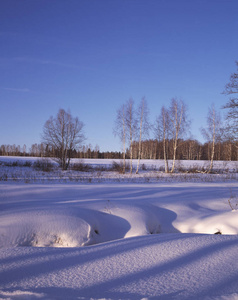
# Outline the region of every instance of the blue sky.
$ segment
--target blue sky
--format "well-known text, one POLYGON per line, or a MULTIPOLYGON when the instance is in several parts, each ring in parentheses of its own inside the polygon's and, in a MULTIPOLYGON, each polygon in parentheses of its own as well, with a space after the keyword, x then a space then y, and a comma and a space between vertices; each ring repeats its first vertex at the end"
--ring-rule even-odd
POLYGON ((40 143, 44 123, 51 115, 55 116, 59 108, 70 109, 73 116, 78 116, 85 125, 86 144, 99 145, 101 151, 121 151, 120 141, 112 134, 117 109, 131 97, 138 103, 145 95, 150 111, 150 118, 152 123, 160 112, 161 105, 167 105, 172 97, 181 98, 188 106, 189 115, 192 120, 191 130, 193 137, 201 141, 200 127, 205 126, 208 108, 213 102, 218 110, 229 99, 221 93, 229 79, 230 74, 235 71, 235 60, 238 60, 238 0, 233 0, 101 0, 9 0, 0 2, 0 102, 0 144, 12 144, 21 145, 25 144, 29 147, 34 143, 40 143))

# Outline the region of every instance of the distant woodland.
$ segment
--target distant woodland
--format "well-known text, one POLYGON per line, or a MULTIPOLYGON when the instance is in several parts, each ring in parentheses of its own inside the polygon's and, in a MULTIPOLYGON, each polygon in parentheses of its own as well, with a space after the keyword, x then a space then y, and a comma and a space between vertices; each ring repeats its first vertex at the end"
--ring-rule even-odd
MULTIPOLYGON (((212 143, 201 143, 196 140, 188 140, 183 140, 179 141, 180 145, 177 150, 177 159, 182 160, 211 160, 212 143)), ((25 144, 23 147, 14 145, 1 145, 0 150, 0 156, 21 156, 44 157, 53 157, 55 154, 55 150, 46 146, 42 143, 40 144, 33 144, 28 151, 25 144)), ((99 146, 85 145, 78 151, 74 150, 71 154, 72 159, 73 158, 107 159, 123 159, 123 152, 101 152, 99 146)), ((234 161, 238 160, 238 150, 234 141, 220 141, 215 144, 214 160, 219 160, 234 161)), ((163 159, 164 157, 163 142, 155 139, 150 139, 141 142, 141 159, 163 159)), ((138 159, 139 151, 138 142, 133 142, 133 159, 138 159)), ((172 140, 168 142, 168 159, 173 159, 173 144, 172 140)), ((130 152, 128 147, 126 150, 126 159, 130 159, 130 152)))

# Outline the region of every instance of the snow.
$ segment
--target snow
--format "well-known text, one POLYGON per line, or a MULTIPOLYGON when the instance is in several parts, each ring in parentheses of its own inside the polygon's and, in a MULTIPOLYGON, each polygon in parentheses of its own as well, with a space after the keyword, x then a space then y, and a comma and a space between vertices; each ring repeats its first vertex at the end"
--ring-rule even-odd
POLYGON ((42 298, 55 299, 61 298, 73 299, 80 297, 79 299, 140 299, 145 298, 178 299, 203 299, 208 294, 216 298, 220 295, 230 297, 237 292, 237 260, 234 255, 237 251, 237 236, 213 236, 189 234, 162 234, 158 235, 143 236, 120 240, 83 248, 50 248, 18 247, 9 249, 3 248, 1 253, 4 276, 1 276, 1 284, 8 293, 15 291, 27 292, 42 298))
MULTIPOLYGON (((26 183, 25 174, 34 171, 29 168, 3 166, 1 172, 8 172, 8 180, 0 180, 0 299, 163 299, 238 300, 238 212, 237 208, 238 198, 238 189, 236 173, 231 177, 226 174, 211 174, 208 180, 204 181, 205 174, 201 174, 192 181, 180 174, 163 180, 163 173, 158 179, 154 170, 146 171, 139 177, 135 175, 121 175, 119 182, 116 173, 108 171, 100 175, 101 181, 63 180, 54 173, 54 181, 49 179, 52 174, 47 174, 48 182, 41 172, 36 173, 37 180, 31 178, 26 183), (12 173, 23 175, 24 179, 14 180, 10 179, 12 173)), ((91 164, 104 164, 111 165, 112 161, 100 160, 91 160, 91 164)), ((227 165, 231 173, 236 167, 235 161, 227 165)), ((0 161, 15 160, 11 158, 1 158, 0 161)), ((152 162, 146 161, 147 167, 152 162)), ((91 178, 96 175, 91 171, 91 178)), ((76 176, 86 176, 81 173, 76 176)), ((225 163, 221 162, 219 167, 225 163)))

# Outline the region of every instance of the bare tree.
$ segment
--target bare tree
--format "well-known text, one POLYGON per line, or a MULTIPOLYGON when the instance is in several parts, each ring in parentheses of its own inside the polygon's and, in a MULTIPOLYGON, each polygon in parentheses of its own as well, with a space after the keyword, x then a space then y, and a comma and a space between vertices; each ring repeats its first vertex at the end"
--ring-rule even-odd
POLYGON ((25 157, 27 150, 27 148, 25 144, 23 146, 23 154, 25 157))
POLYGON ((230 99, 229 100, 223 108, 228 110, 226 120, 227 118, 227 132, 229 136, 229 138, 235 141, 237 149, 238 149, 238 61, 236 61, 237 71, 232 74, 231 74, 229 83, 226 84, 225 89, 223 93, 227 95, 231 95, 230 99))
POLYGON ((64 109, 60 109, 57 114, 55 118, 51 117, 46 122, 43 129, 43 134, 42 139, 45 144, 54 148, 55 152, 56 159, 63 170, 67 170, 69 166, 72 152, 75 148, 75 151, 81 144, 85 137, 82 131, 84 125, 77 117, 73 118, 70 112, 66 112, 64 109))
POLYGON ((125 105, 123 104, 117 111, 117 118, 116 116, 115 126, 113 131, 115 136, 119 136, 120 140, 122 141, 123 147, 123 174, 125 173, 126 161, 125 162, 126 148, 126 126, 125 105))
POLYGON ((130 165, 130 173, 132 173, 132 166, 133 150, 133 146, 136 134, 137 122, 135 115, 134 101, 131 97, 126 103, 127 104, 123 104, 117 112, 117 117, 115 123, 114 131, 114 135, 118 135, 121 140, 123 144, 123 173, 125 173, 125 167, 126 147, 126 143, 127 141, 129 145, 130 165))
POLYGON ((142 139, 144 136, 148 135, 149 127, 150 127, 148 119, 148 108, 147 103, 145 97, 143 97, 138 108, 137 113, 137 117, 139 121, 140 125, 139 126, 139 134, 138 153, 138 158, 136 174, 138 174, 139 170, 140 161, 141 157, 142 147, 141 145, 142 139))
POLYGON ((168 143, 170 130, 169 113, 167 109, 163 106, 161 109, 161 112, 159 116, 157 117, 156 122, 155 131, 156 129, 156 135, 159 141, 163 140, 163 152, 165 167, 165 172, 167 173, 169 172, 168 159, 168 143))
POLYGON ((207 118, 207 128, 202 128, 201 130, 203 135, 211 147, 210 162, 210 166, 208 172, 211 172, 213 168, 213 164, 215 152, 215 146, 216 142, 220 136, 221 134, 221 119, 220 115, 216 110, 214 105, 210 106, 212 107, 209 107, 207 118))
POLYGON ((94 149, 94 158, 97 159, 99 155, 100 149, 99 145, 97 143, 94 149))
POLYGON ((134 102, 132 98, 130 98, 127 102, 125 108, 125 121, 126 133, 129 144, 130 150, 130 173, 132 173, 132 167, 133 149, 133 143, 136 135, 137 129, 136 131, 137 125, 137 121, 135 115, 134 102))
POLYGON ((171 100, 171 104, 169 110, 169 117, 171 125, 171 132, 173 144, 173 161, 172 166, 171 173, 173 173, 175 168, 176 155, 177 149, 179 145, 179 140, 180 138, 181 140, 188 130, 190 125, 190 121, 188 120, 187 113, 187 109, 185 104, 182 100, 178 100, 174 98, 172 99, 171 100))

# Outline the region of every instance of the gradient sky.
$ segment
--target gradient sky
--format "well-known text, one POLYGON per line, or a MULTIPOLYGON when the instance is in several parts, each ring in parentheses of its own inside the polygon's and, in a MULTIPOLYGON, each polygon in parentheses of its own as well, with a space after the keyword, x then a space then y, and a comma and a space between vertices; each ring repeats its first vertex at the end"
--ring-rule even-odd
POLYGON ((230 76, 236 69, 235 62, 238 58, 238 0, 78 0, 0 0, 0 102, 0 144, 30 145, 41 142, 41 135, 44 123, 51 115, 55 116, 59 108, 70 109, 73 116, 78 116, 85 125, 86 144, 99 145, 102 151, 121 151, 119 139, 114 137, 113 128, 117 109, 131 97, 138 103, 145 95, 150 111, 150 118, 152 123, 160 112, 161 106, 166 104, 174 97, 181 98, 188 106, 192 125, 191 130, 193 137, 201 141, 200 127, 205 126, 208 108, 213 102, 218 110, 229 99, 221 93, 230 76))

